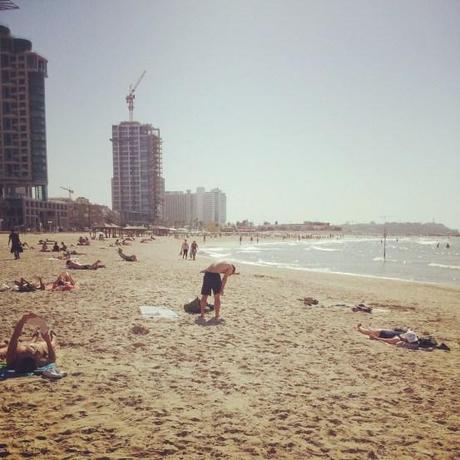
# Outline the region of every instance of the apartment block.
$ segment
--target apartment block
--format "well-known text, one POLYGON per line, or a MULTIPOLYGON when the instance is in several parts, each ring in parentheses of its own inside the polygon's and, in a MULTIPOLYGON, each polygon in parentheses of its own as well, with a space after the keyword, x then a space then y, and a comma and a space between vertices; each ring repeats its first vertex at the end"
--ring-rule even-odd
POLYGON ((164 179, 162 175, 162 142, 159 130, 148 124, 134 122, 124 122, 112 126, 113 169, 112 188, 112 208, 120 214, 122 224, 142 225, 158 223, 163 219, 164 196, 164 179))

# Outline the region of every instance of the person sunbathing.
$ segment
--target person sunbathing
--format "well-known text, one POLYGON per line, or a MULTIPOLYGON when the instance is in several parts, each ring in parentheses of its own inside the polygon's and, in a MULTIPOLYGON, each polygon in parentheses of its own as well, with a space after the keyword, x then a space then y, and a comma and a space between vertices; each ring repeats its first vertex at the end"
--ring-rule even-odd
POLYGON ((18 322, 8 343, 0 347, 0 359, 5 359, 8 369, 13 369, 19 372, 31 372, 41 367, 56 361, 56 350, 55 334, 46 330, 35 333, 30 340, 22 342, 19 339, 27 322, 34 319, 42 319, 34 313, 25 313, 18 322))
POLYGON ((55 291, 64 291, 73 290, 76 286, 76 282, 68 272, 63 272, 58 275, 57 279, 52 283, 46 285, 46 289, 49 289, 55 291))
POLYGON ((39 283, 33 283, 26 280, 26 279, 22 277, 18 280, 15 280, 14 282, 16 286, 17 291, 20 292, 33 292, 37 290, 44 290, 45 286, 43 282, 41 277, 38 277, 39 283))
POLYGON ((395 330, 377 329, 363 328, 360 323, 357 326, 357 330, 363 334, 368 335, 370 339, 378 340, 383 342, 401 347, 412 348, 417 348, 418 344, 418 337, 415 332, 408 329, 405 333, 400 330, 395 330))
POLYGON ((136 255, 131 255, 129 256, 124 254, 121 248, 119 248, 118 251, 118 253, 123 260, 128 261, 132 261, 130 262, 137 261, 137 259, 136 255))
POLYGON ((81 264, 72 260, 68 259, 66 262, 66 266, 68 269, 89 270, 96 270, 99 268, 105 268, 105 265, 99 260, 98 260, 92 264, 81 264))

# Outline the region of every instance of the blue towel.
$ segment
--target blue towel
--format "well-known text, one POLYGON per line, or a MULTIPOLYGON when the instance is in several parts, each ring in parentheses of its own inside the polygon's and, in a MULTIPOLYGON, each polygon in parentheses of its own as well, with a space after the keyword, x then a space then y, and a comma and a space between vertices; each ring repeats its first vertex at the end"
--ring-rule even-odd
POLYGON ((24 377, 36 375, 41 375, 47 371, 55 371, 59 373, 57 368, 56 363, 50 363, 31 372, 17 372, 16 370, 7 368, 6 364, 0 362, 0 381, 5 380, 9 378, 24 377))

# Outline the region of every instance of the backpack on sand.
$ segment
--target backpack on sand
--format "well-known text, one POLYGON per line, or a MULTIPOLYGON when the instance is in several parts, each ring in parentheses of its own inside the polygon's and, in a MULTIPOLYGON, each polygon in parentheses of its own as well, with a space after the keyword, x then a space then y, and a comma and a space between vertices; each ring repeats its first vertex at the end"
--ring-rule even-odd
POLYGON ((437 347, 438 343, 433 337, 429 336, 425 336, 423 337, 419 337, 418 342, 418 346, 421 348, 432 348, 437 347))
MULTIPOLYGON (((185 305, 184 306, 184 311, 190 314, 197 314, 201 313, 200 305, 200 301, 199 297, 197 297, 185 305)), ((208 304, 205 308, 205 312, 208 312, 213 310, 214 309, 213 305, 208 304)))

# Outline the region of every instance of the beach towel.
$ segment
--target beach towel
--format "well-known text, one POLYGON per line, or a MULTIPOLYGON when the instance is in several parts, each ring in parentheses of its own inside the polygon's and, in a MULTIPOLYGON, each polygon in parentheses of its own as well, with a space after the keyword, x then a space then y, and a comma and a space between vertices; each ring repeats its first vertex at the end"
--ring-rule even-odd
POLYGON ((174 320, 178 318, 178 314, 174 311, 168 308, 161 306, 148 306, 144 305, 139 307, 141 314, 144 318, 151 319, 157 319, 161 318, 170 319, 174 320))
POLYGON ((0 381, 5 380, 11 378, 23 377, 27 377, 37 375, 54 380, 62 378, 68 374, 65 372, 60 372, 56 364, 57 363, 51 363, 37 369, 31 372, 18 372, 13 369, 8 369, 5 363, 0 363, 0 381))

